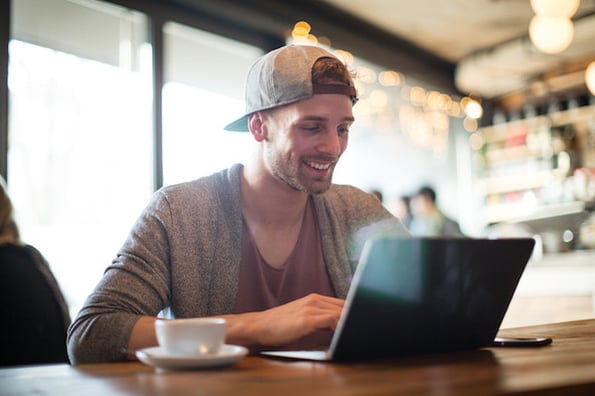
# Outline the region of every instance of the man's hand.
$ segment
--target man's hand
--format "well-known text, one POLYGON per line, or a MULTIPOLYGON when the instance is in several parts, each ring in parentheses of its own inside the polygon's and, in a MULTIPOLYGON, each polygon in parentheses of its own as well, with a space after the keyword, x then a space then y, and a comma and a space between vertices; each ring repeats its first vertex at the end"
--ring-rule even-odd
MULTIPOLYGON (((219 316, 227 319, 227 330, 226 343, 248 346, 264 345, 269 346, 282 346, 321 330, 335 330, 344 304, 344 300, 317 294, 311 294, 302 298, 280 306, 264 311, 233 315, 227 315, 219 316)), ((135 359, 135 351, 142 348, 157 345, 154 324, 156 318, 146 316, 139 319, 132 330, 128 346, 128 355, 129 359, 135 359)))
POLYGON ((344 305, 345 300, 316 294, 312 294, 286 304, 265 311, 242 314, 220 316, 228 320, 226 343, 250 346, 255 345, 280 346, 284 345, 321 330, 335 330, 344 305))

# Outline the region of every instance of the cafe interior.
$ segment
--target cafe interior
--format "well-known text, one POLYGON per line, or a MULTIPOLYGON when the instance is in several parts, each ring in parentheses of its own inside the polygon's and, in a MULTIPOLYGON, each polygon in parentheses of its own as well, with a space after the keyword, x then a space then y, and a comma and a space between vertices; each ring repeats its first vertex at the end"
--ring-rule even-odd
POLYGON ((248 158, 248 134, 223 131, 223 126, 243 113, 243 82, 248 65, 263 53, 287 43, 318 45, 331 50, 353 70, 360 99, 354 108, 356 121, 350 132, 349 146, 334 174, 334 182, 382 192, 384 205, 393 212, 400 197, 414 193, 421 185, 433 185, 440 209, 458 222, 465 235, 472 237, 534 237, 537 244, 504 320, 503 328, 589 318, 595 316, 595 1, 463 0, 406 2, 382 0, 145 0, 10 0, 0 5, 0 172, 6 180, 23 238, 46 255, 74 316, 103 273, 153 192, 162 186, 202 177, 248 158))

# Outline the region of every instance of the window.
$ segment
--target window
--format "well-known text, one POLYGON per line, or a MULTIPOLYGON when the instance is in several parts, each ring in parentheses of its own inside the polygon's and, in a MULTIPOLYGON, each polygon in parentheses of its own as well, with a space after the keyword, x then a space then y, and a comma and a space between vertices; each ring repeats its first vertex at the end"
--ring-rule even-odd
POLYGON ((244 111, 243 95, 245 74, 252 62, 262 54, 262 50, 257 48, 209 33, 170 22, 165 25, 165 85, 163 91, 163 149, 164 185, 190 180, 216 172, 233 164, 245 162, 250 152, 250 142, 248 133, 222 131, 224 126, 242 115, 244 111))
MULTIPOLYGON (((8 167, 9 188, 23 240, 37 247, 48 260, 64 292, 74 317, 124 241, 134 222, 149 200, 154 188, 153 183, 152 68, 151 47, 148 41, 148 17, 144 14, 105 2, 90 0, 19 0, 12 3, 9 75, 9 93, 10 97, 8 167)), ((164 27, 165 83, 163 90, 163 160, 164 184, 173 184, 213 173, 238 162, 244 162, 250 151, 249 134, 223 131, 224 125, 242 115, 244 110, 243 93, 245 73, 251 63, 263 53, 261 49, 169 21, 164 27)))
POLYGON ((37 247, 47 258, 64 292, 72 314, 76 313, 123 242, 130 228, 152 193, 152 96, 150 47, 146 40, 147 20, 144 15, 123 8, 94 1, 76 1, 54 0, 48 1, 20 0, 12 3, 12 38, 9 49, 9 128, 8 172, 9 188, 23 240, 37 247))

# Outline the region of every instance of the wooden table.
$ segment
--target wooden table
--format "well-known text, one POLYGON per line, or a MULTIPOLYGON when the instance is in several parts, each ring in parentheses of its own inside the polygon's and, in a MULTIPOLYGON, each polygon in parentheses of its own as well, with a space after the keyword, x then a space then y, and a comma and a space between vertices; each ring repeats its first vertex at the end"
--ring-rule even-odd
POLYGON ((499 335, 520 336, 548 336, 554 339, 553 345, 537 348, 489 348, 458 353, 398 358, 380 361, 343 364, 277 360, 258 357, 247 357, 231 366, 220 369, 185 371, 162 371, 137 362, 83 365, 49 365, 0 369, 0 395, 169 395, 239 395, 246 396, 279 395, 283 396, 300 395, 475 395, 595 395, 595 319, 502 330, 499 335))

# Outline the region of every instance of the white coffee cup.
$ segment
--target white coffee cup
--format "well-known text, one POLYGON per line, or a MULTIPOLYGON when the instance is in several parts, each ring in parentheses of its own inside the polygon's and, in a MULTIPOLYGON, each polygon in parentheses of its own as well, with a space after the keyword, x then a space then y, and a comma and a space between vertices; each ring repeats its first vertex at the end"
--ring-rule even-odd
POLYGON ((224 343, 226 330, 226 320, 222 318, 184 318, 186 319, 163 320, 157 320, 155 323, 155 329, 158 342, 161 347, 165 349, 167 353, 177 355, 212 355, 217 354, 224 343))

